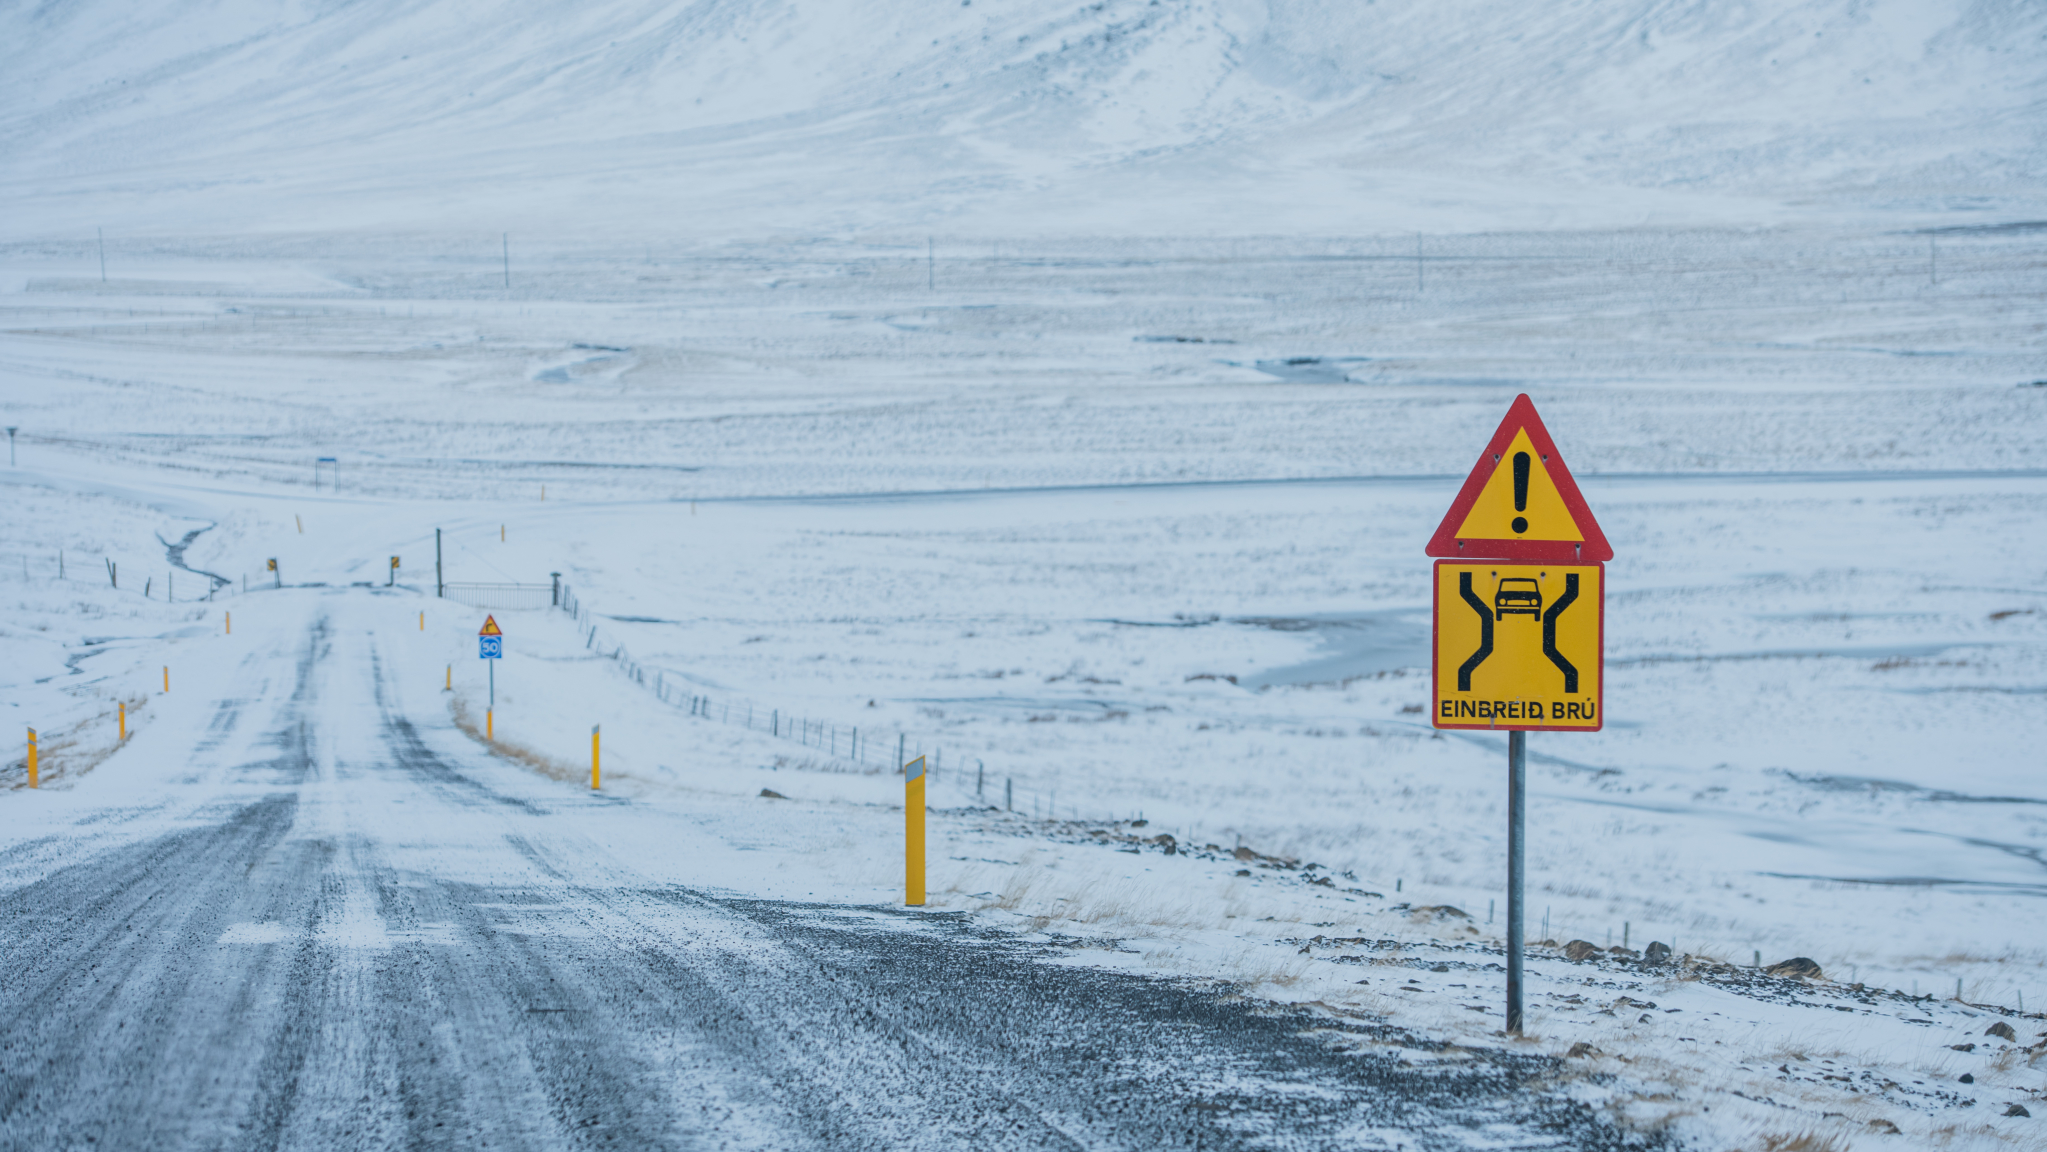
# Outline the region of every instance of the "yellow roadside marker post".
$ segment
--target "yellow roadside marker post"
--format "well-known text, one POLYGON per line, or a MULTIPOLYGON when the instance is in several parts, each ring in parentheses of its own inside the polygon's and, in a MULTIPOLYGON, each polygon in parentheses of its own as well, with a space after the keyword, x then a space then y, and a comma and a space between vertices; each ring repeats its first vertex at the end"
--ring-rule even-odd
POLYGON ((593 724, 592 733, 592 761, 591 784, 592 790, 599 790, 600 784, 600 726, 593 724))
POLYGON ((444 691, 452 691, 452 664, 447 666, 444 684, 444 691))
POLYGON ((422 609, 419 614, 419 630, 423 632, 424 630, 424 613, 422 609))
POLYGON ((35 729, 29 728, 27 732, 27 769, 29 788, 39 788, 39 760, 38 737, 35 729))
POLYGON ((906 906, 923 906, 926 902, 925 772, 926 762, 922 755, 905 765, 906 787, 905 799, 906 839, 906 906))
POLYGON ((486 715, 486 738, 488 742, 494 742, 494 721, 493 714, 494 710, 487 708, 486 715))
POLYGON ((231 611, 229 612, 224 612, 224 634, 231 635, 231 611))
POLYGON ((125 710, 125 702, 121 702, 117 704, 119 719, 119 740, 125 743, 126 735, 125 710))
POLYGON ((169 688, 168 667, 164 666, 162 671, 163 679, 163 690, 167 695, 169 688))

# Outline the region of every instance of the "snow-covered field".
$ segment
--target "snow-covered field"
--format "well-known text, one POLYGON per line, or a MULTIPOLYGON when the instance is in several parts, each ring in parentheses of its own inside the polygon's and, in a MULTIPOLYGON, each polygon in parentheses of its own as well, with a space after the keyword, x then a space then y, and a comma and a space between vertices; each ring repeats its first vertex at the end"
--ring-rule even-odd
MULTIPOLYGON (((1071 964, 1236 982, 1246 992, 1468 1045, 1565 1054, 1559 1084, 1614 1117, 1704 1148, 1885 1147, 2047 1148, 2047 463, 2046 8, 2011 4, 1587 5, 958 2, 852 9, 757 0, 674 5, 458 5, 20 7, 0 14, 11 65, 0 83, 0 409, 17 459, 0 478, 0 713, 42 733, 44 788, 29 792, 20 750, 0 743, 0 881, 14 888, 196 817, 239 785, 180 762, 248 699, 292 690, 279 671, 312 619, 350 630, 329 725, 390 682, 437 747, 485 755, 481 608, 434 596, 436 529, 447 581, 565 586, 573 610, 506 609, 489 749, 516 791, 585 787, 591 726, 602 725, 606 791, 633 801, 536 815, 603 849, 591 874, 856 908, 901 901, 899 751, 933 757, 932 906, 988 928, 1070 945, 1071 964), (1428 535, 1510 401, 1535 400, 1609 537, 1605 731, 1530 737, 1530 1030, 1501 1035, 1505 739, 1428 726, 1428 535), (1681 966, 1564 957, 1569 942, 1675 946, 1681 966), (1797 984, 1753 966, 1807 956, 1826 978, 1797 984)), ((473 836, 407 858, 462 870, 473 836)))
POLYGON ((895 743, 937 757, 933 905, 1082 942, 1076 961, 1243 980, 1264 995, 1386 1016, 1475 1044, 1500 1044, 1496 943, 1504 922, 1503 740, 1426 725, 1427 536, 1508 400, 1532 392, 1611 538, 1607 730, 1532 737, 1532 937, 1671 946, 1704 962, 1815 958, 1833 983, 1758 999, 1728 983, 1536 960, 1528 1044, 1601 1049, 1586 1098, 1707 1141, 1886 1120, 1921 1137, 2027 1144, 2003 1107, 2043 1092, 2038 1056, 1980 1034, 2000 1014, 2036 1041, 2047 996, 2042 744, 2046 389, 2033 386, 2043 233, 1950 238, 1939 284, 1903 270, 1925 238, 1704 233, 1467 239, 1426 267, 1330 257, 1307 243, 1107 243, 932 263, 858 247, 529 255, 508 292, 450 258, 406 258, 400 242, 165 242, 101 283, 53 244, 6 251, 5 387, 19 452, 0 579, 10 582, 8 712, 43 729, 54 794, 91 795, 118 699, 142 732, 185 700, 230 693, 223 614, 258 635, 300 595, 374 596, 426 693, 452 672, 449 721, 480 727, 486 686, 471 638, 483 612, 432 598, 435 527, 450 581, 566 582, 579 611, 509 611, 493 728, 520 763, 579 787, 591 724, 602 724, 608 785, 753 855, 740 867, 699 843, 659 870, 759 895, 863 904, 901 899, 895 743), (1816 247, 1866 256, 1864 276, 1804 262, 1816 247), (1600 1014, 1621 994, 1662 1007, 1600 1014))

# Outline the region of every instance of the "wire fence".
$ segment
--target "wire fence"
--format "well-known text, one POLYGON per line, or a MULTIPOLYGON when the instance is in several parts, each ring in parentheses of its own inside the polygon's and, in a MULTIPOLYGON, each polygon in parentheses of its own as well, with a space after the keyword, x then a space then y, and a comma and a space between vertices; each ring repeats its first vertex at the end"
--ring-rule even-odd
MULTIPOLYGON (((54 553, 24 552, 0 559, 0 580, 17 575, 24 584, 56 583, 107 587, 114 591, 136 594, 148 599, 180 603, 213 601, 217 592, 234 590, 234 584, 225 577, 179 565, 123 563, 109 556, 60 550, 54 553)), ((266 575, 261 586, 269 588, 269 579, 266 575)))
POLYGON ((652 692, 661 702, 687 711, 690 716, 715 723, 733 724, 801 745, 850 771, 902 773, 903 765, 921 755, 926 757, 931 787, 948 786, 959 796, 976 804, 997 804, 1013 810, 1019 796, 1034 810, 1053 816, 1057 795, 1016 788, 1012 777, 990 775, 984 760, 955 748, 950 753, 940 742, 907 730, 849 725, 742 697, 710 694, 669 677, 666 669, 650 668, 632 656, 624 644, 603 634, 570 585, 562 584, 555 606, 575 618, 588 650, 615 662, 629 679, 652 692))

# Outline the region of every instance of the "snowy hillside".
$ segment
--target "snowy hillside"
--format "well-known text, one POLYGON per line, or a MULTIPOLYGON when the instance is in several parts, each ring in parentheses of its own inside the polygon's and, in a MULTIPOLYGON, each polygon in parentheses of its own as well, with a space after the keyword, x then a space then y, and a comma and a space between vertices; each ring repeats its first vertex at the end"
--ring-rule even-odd
POLYGON ((871 6, 804 0, 701 0, 588 5, 519 3, 193 4, 97 2, 0 10, 9 63, 0 80, 0 189, 15 239, 116 224, 128 232, 471 226, 663 235, 889 227, 997 234, 1094 231, 1370 232, 1685 222, 1754 223, 1846 211, 1998 221, 2046 211, 2047 7, 2020 4, 1825 0, 1785 6, 1656 1, 1535 5, 1351 0, 923 0, 871 6))

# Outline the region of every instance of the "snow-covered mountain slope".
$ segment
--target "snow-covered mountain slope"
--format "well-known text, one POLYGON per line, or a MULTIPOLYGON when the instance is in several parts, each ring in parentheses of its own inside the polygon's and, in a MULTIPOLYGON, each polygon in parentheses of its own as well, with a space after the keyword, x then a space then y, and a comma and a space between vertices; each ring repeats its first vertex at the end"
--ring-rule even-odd
POLYGON ((989 233, 1191 230, 1232 233, 1776 221, 1818 211, 2005 221, 2047 210, 2047 6, 1950 0, 1821 0, 1774 4, 1697 0, 1516 4, 1469 0, 907 0, 879 6, 820 0, 630 0, 602 5, 478 0, 262 3, 90 0, 0 8, 0 187, 8 232, 19 239, 112 222, 129 231, 471 226, 661 234, 907 228, 989 233))

